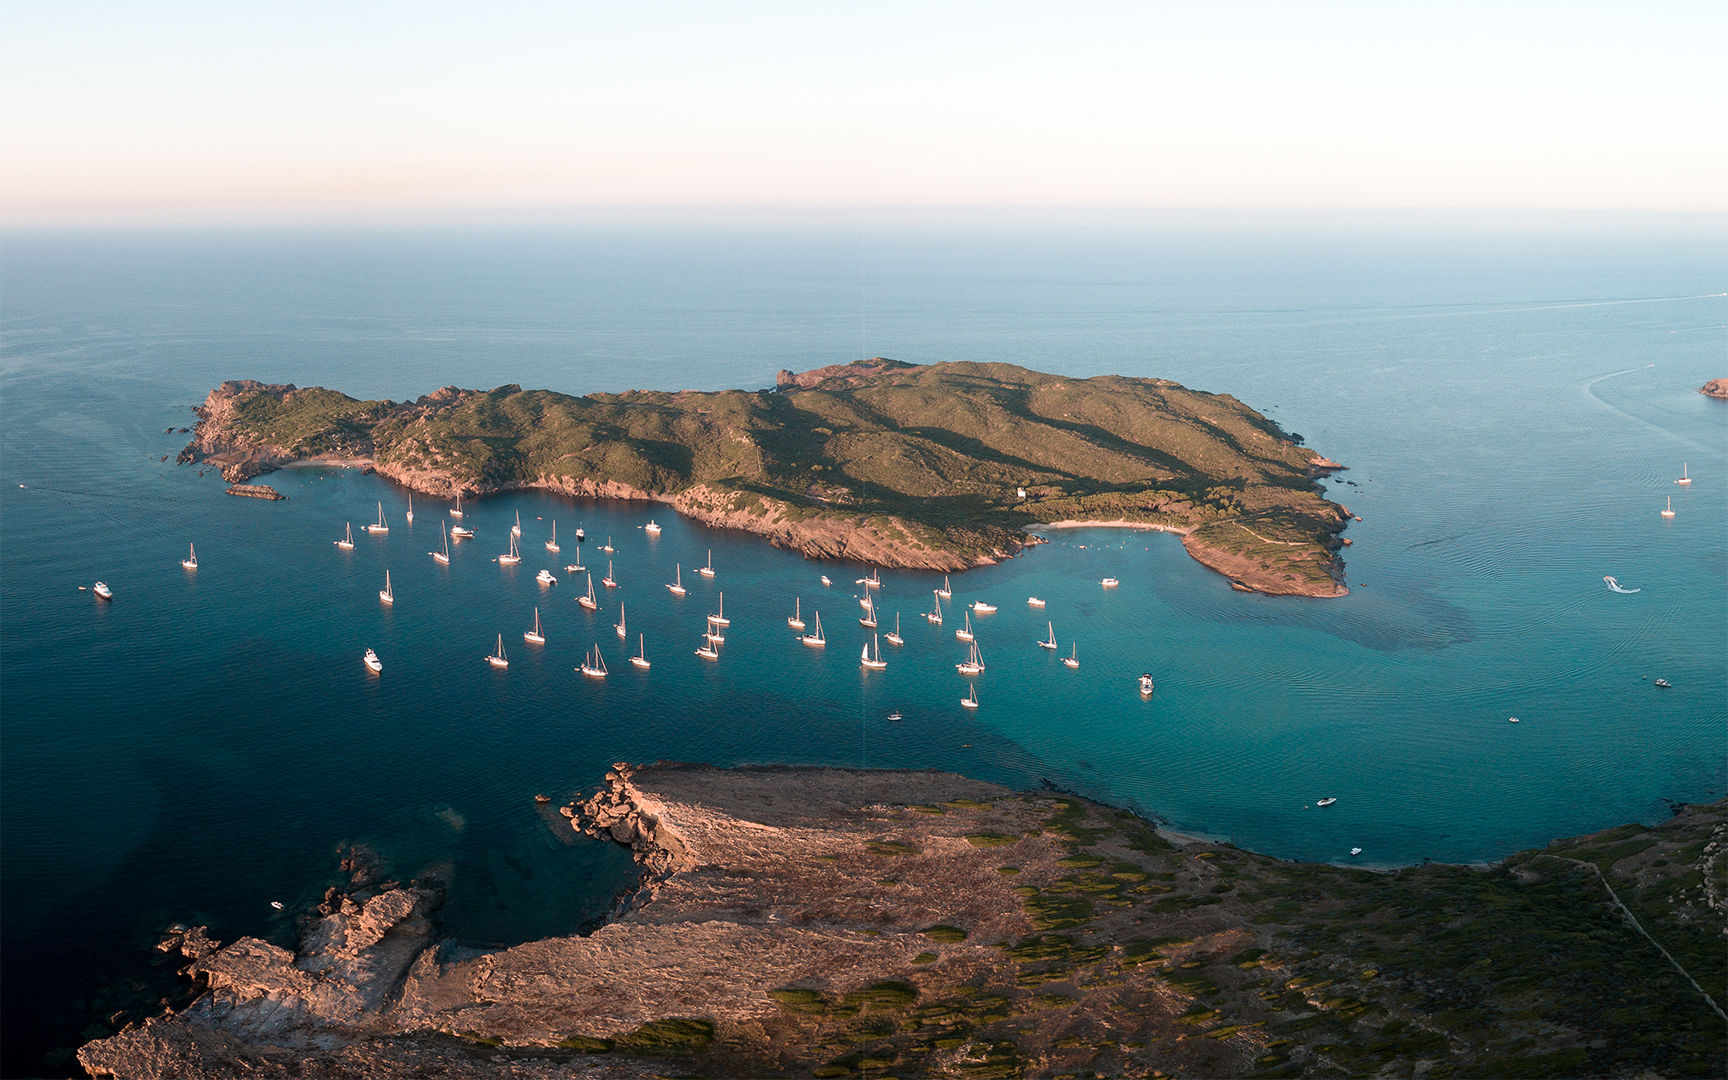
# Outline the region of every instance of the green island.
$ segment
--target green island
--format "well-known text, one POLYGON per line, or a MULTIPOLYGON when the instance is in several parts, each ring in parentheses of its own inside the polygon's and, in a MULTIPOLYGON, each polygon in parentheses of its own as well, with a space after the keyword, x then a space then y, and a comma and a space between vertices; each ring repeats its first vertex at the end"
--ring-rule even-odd
POLYGON ((233 483, 299 461, 361 464, 421 494, 450 499, 537 487, 578 497, 657 500, 708 526, 747 530, 812 558, 855 560, 882 567, 957 571, 1010 557, 1036 538, 1038 526, 1113 524, 1178 531, 1190 555, 1250 591, 1303 596, 1344 596, 1340 533, 1350 519, 1347 509, 1326 500, 1314 479, 1338 467, 1232 396, 1194 391, 1167 380, 1103 376, 1077 380, 1005 364, 947 363, 916 365, 879 358, 797 374, 782 371, 775 389, 569 395, 508 385, 485 392, 447 387, 412 401, 360 401, 330 389, 231 380, 210 393, 181 463, 209 462, 233 483))
POLYGON ((944 772, 616 764, 601 787, 533 801, 551 834, 573 844, 584 834, 630 847, 641 870, 640 892, 594 932, 482 950, 441 938, 435 911, 450 888, 435 869, 343 861, 355 873, 302 918, 297 943, 213 942, 200 927, 176 927, 163 946, 186 955, 195 984, 173 1010, 84 1045, 78 1059, 94 1077, 596 1077, 1047 1078, 1142 1077, 1711 1077, 1725 1075, 1728 803, 1676 805, 1671 819, 1557 841, 1486 866, 1427 864, 1394 868, 1290 862, 1171 832, 1128 812, 1052 790, 1016 791, 944 772))

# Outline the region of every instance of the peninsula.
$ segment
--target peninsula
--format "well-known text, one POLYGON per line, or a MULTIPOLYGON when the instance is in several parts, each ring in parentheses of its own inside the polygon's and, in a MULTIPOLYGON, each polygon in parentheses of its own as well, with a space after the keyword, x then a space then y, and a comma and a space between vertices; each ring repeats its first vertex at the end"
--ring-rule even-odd
POLYGON ((78 1059, 93 1077, 593 1077, 1009 1077, 1712 1076, 1722 1071, 1727 803, 1682 806, 1662 825, 1630 825, 1520 853, 1490 868, 1430 864, 1387 871, 1285 861, 1166 833, 1136 815, 1052 790, 1020 792, 946 773, 767 767, 730 769, 665 763, 613 769, 600 787, 523 806, 568 844, 584 833, 633 848, 642 886, 619 915, 593 933, 483 950, 440 939, 435 912, 451 882, 435 867, 406 882, 388 882, 362 857, 343 862, 353 876, 304 917, 297 950, 246 937, 222 946, 199 927, 176 927, 162 948, 181 950, 204 993, 185 1009, 132 1024, 79 1050, 78 1059))
POLYGON ((1031 542, 1040 523, 1126 523, 1180 532, 1191 556, 1255 592, 1306 596, 1344 596, 1341 538, 1349 512, 1324 498, 1315 478, 1341 466, 1299 446, 1301 440, 1231 396, 1190 390, 1166 380, 1103 376, 1078 380, 1004 364, 949 363, 916 365, 881 358, 796 374, 783 370, 773 390, 569 395, 508 385, 485 392, 447 387, 412 401, 361 401, 329 389, 230 380, 210 393, 181 463, 209 462, 234 483, 292 463, 314 461, 363 465, 422 494, 450 499, 538 487, 575 496, 654 500, 708 526, 746 530, 811 558, 856 560, 885 567, 957 571, 1006 559, 1031 542))

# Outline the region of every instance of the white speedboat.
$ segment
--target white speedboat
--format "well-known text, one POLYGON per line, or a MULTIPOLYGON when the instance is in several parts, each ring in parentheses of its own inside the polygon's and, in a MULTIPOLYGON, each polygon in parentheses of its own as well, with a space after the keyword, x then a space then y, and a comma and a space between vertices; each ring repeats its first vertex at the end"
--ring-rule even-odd
POLYGON ((979 701, 976 693, 975 684, 970 684, 968 697, 961 699, 960 705, 970 709, 977 709, 979 706, 979 701))
POLYGON ((1119 581, 1115 578, 1111 577, 1106 577, 1101 580, 1101 585, 1107 588, 1119 586, 1119 581))
POLYGON ((1317 800, 1315 804, 1318 807, 1325 807, 1335 804, 1337 800, 1336 797, 1325 797, 1317 800))
POLYGON ((675 564, 675 582, 667 585, 668 590, 675 595, 682 596, 687 593, 687 589, 681 583, 681 565, 675 564))
POLYGON ((937 595, 943 599, 952 599, 952 591, 948 576, 945 575, 942 588, 936 591, 937 595))
POLYGON ((364 651, 363 660, 364 665, 374 673, 379 673, 383 670, 381 661, 373 649, 369 648, 364 651))
POLYGON ((1349 850, 1352 857, 1359 856, 1362 852, 1363 849, 1359 847, 1353 847, 1349 850))
POLYGON ((1140 693, 1144 696, 1149 696, 1153 694, 1154 690, 1154 682, 1152 676, 1148 673, 1143 673, 1139 678, 1140 693))
POLYGON ((887 663, 880 658, 879 638, 873 634, 871 642, 864 645, 861 657, 861 665, 867 670, 877 670, 886 669, 887 663))
POLYGON ((1046 601, 1037 597, 1028 597, 1027 602, 1029 606, 1034 607, 1042 608, 1046 606, 1046 601))
POLYGON ((533 628, 524 632, 524 639, 529 642, 537 644, 545 644, 545 639, 537 607, 534 610, 534 623, 533 628))
POLYGON ((657 535, 661 533, 662 527, 657 524, 651 519, 644 527, 644 531, 652 535, 657 535))
POLYGON ((613 562, 610 558, 608 561, 608 569, 606 575, 602 580, 602 585, 607 588, 617 588, 618 584, 614 576, 613 562))
POLYGON ((1658 678, 1654 680, 1654 684, 1656 687, 1667 688, 1671 688, 1673 684, 1664 678, 1658 678))
POLYGON ((1671 495, 1667 500, 1666 508, 1660 512, 1661 516, 1665 518, 1671 518, 1675 517, 1675 511, 1672 510, 1671 501, 1671 495))
POLYGON ((1053 633, 1053 624, 1047 623, 1048 634, 1046 639, 1041 640, 1037 642, 1040 647, 1054 651, 1059 648, 1053 633))
POLYGON ((486 657, 487 662, 493 666, 499 668, 508 668, 508 661, 502 646, 501 633, 499 636, 495 653, 486 657))
POLYGON ((367 532, 375 534, 387 534, 389 530, 385 523, 380 500, 378 504, 379 518, 378 523, 365 526, 367 532))
POLYGON ((511 529, 512 536, 519 538, 522 534, 519 510, 515 515, 515 521, 511 529))
POLYGON ((451 526, 449 535, 458 540, 462 539, 473 538, 475 534, 473 529, 462 525, 451 526))
POLYGON ((999 609, 995 606, 983 601, 977 601, 970 605, 971 610, 976 613, 983 614, 994 613, 999 609))
POLYGON ((929 612, 925 616, 930 623, 938 626, 942 625, 943 617, 941 606, 941 593, 939 589, 932 592, 934 599, 933 609, 929 612))
POLYGON ((414 516, 412 504, 412 494, 409 493, 408 508, 405 515, 405 520, 410 524, 414 521, 414 516))
POLYGON ((724 596, 723 592, 718 595, 718 609, 717 613, 710 615, 708 619, 717 626, 725 627, 730 625, 731 620, 724 615, 724 607, 723 602, 724 596))
POLYGON ((969 613, 963 613, 964 623, 963 628, 957 630, 955 636, 960 640, 969 642, 975 640, 975 635, 970 626, 969 617, 969 613))
POLYGON ((555 584, 557 580, 548 569, 544 568, 536 574, 536 581, 543 585, 548 585, 555 584))
POLYGON ((591 574, 587 575, 587 591, 585 595, 577 598, 577 602, 586 609, 593 610, 597 610, 598 605, 591 574))
POLYGON ((1077 657, 1077 641, 1072 645, 1071 656, 1062 660, 1063 664, 1071 668, 1078 668, 1079 664, 1077 657))
POLYGON ((449 564, 450 560, 448 545, 448 532, 443 522, 441 522, 442 550, 431 553, 435 560, 443 564, 449 564))
POLYGON ((556 529, 556 521, 554 520, 552 524, 552 531, 551 538, 545 542, 545 547, 549 552, 556 553, 561 552, 561 547, 557 544, 556 529))
POLYGON ((387 569, 386 576, 386 585, 379 593, 380 600, 387 605, 393 604, 394 598, 390 577, 390 573, 387 569))
POLYGON ((1640 592, 1642 588, 1632 589, 1626 589, 1620 586, 1616 578, 1612 576, 1604 576, 1603 579, 1610 589, 1612 591, 1623 594, 1634 594, 1640 592))
POLYGON ((831 585, 831 579, 826 575, 822 575, 820 579, 821 583, 825 588, 831 585))
POLYGON ((805 629, 806 625, 805 621, 801 617, 801 598, 795 598, 795 611, 794 616, 788 618, 787 623, 792 628, 800 630, 805 629))
POLYGON ((983 663, 978 645, 974 640, 969 647, 967 659, 963 662, 956 665, 957 671, 963 674, 974 675, 982 672, 986 667, 983 663))
POLYGON ((899 614, 897 611, 895 619, 895 627, 894 631, 883 635, 891 644, 898 646, 904 645, 904 641, 900 634, 899 614))
POLYGON ((96 581, 91 588, 97 597, 106 600, 111 600, 113 596, 112 591, 108 585, 101 581, 96 581))
POLYGON ((194 544, 189 544, 189 554, 188 558, 181 560, 181 564, 184 568, 195 571, 198 567, 198 561, 196 556, 194 544))
POLYGON ((516 535, 512 534, 510 540, 510 546, 508 552, 498 557, 498 562, 502 565, 513 565, 519 563, 521 560, 516 540, 516 535))
POLYGON ((1687 464, 1683 462, 1683 476, 1675 480, 1676 484, 1684 486, 1688 485, 1692 482, 1689 473, 1687 464))
POLYGON ((605 678, 608 673, 599 649, 597 643, 590 654, 585 654, 584 660, 579 669, 585 676, 593 678, 605 678))
POLYGON ((712 578, 716 575, 712 565, 712 554, 710 548, 707 553, 708 560, 706 565, 697 569, 697 573, 708 578, 712 578))
POLYGON ((344 549, 351 549, 355 546, 352 536, 351 523, 346 523, 345 530, 345 535, 343 539, 334 542, 337 547, 344 549))
POLYGON ((585 530, 579 525, 576 530, 576 538, 579 545, 585 541, 585 530))
POLYGON ((800 640, 808 646, 817 647, 825 647, 825 639, 820 621, 819 612, 814 615, 815 627, 811 633, 802 636, 800 640))

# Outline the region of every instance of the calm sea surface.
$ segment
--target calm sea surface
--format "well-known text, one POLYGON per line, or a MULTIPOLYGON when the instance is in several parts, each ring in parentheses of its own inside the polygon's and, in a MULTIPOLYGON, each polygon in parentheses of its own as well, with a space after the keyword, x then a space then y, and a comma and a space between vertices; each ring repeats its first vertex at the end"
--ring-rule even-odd
POLYGON ((1016 786, 1054 783, 1279 857, 1385 864, 1485 859, 1722 794, 1728 699, 1728 407, 1694 388, 1728 372, 1722 238, 1293 238, 594 230, 549 233, 9 234, 2 246, 0 692, 3 697, 4 1075, 51 1069, 120 1007, 141 1012, 175 984, 150 947, 173 920, 291 941, 293 919, 336 881, 339 845, 369 844, 398 876, 454 865, 447 933, 470 942, 514 942, 588 926, 632 878, 622 851, 553 835, 531 801, 589 789, 611 761, 657 759, 945 768, 1016 786), (907 637, 879 674, 860 670, 859 567, 813 564, 746 536, 706 531, 661 508, 527 493, 473 502, 449 567, 431 560, 448 509, 394 487, 346 469, 299 468, 267 477, 288 502, 226 498, 219 476, 173 466, 195 403, 224 378, 248 377, 402 400, 448 384, 586 391, 770 386, 776 373, 869 356, 1010 362, 1060 374, 1160 376, 1241 398, 1350 468, 1328 486, 1352 511, 1348 598, 1320 602, 1236 594, 1165 534, 1079 529, 1002 566, 955 576, 953 617, 940 629, 923 619, 939 576, 886 572, 880 609, 907 637), (974 620, 986 661, 976 713, 960 709, 958 614, 979 598, 1001 610, 974 620), (575 528, 587 567, 605 571, 607 536, 620 586, 583 611, 575 528), (692 655, 721 591, 732 624, 717 664, 692 655), (795 601, 824 620, 827 649, 801 647, 785 624, 795 601), (336 549, 344 524, 374 521, 381 501, 391 532, 336 549), (632 649, 642 634, 653 668, 639 672, 613 628, 622 607, 632 649), (600 684, 572 670, 597 642, 612 673, 600 684), (1049 622, 1080 668, 1034 647, 1049 622), (524 562, 497 564, 519 512, 524 562), (548 633, 543 648, 522 641, 537 606, 548 633), (79 589, 100 578, 116 590, 108 605, 79 589), (483 663, 502 633, 509 670, 483 663), (1136 692, 1142 669, 1158 679, 1152 701, 1136 692), (359 661, 370 646, 386 665, 375 677, 359 661), (687 597, 662 588, 681 565, 687 597), (563 553, 541 546, 556 520, 563 553), (397 603, 377 600, 388 569, 397 603), (712 553, 715 579, 691 574, 712 553), (199 570, 178 565, 195 541, 199 570))

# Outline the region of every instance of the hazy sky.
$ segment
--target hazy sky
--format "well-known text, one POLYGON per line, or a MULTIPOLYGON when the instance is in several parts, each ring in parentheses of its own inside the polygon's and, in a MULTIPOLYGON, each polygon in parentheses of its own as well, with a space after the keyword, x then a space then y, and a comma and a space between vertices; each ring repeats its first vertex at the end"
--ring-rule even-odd
POLYGON ((952 207, 1471 208, 1720 211, 1727 208, 1728 3, 953 3, 347 3, 4 2, 0 2, 0 217, 7 221, 402 215, 616 206, 717 207, 952 207))

